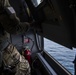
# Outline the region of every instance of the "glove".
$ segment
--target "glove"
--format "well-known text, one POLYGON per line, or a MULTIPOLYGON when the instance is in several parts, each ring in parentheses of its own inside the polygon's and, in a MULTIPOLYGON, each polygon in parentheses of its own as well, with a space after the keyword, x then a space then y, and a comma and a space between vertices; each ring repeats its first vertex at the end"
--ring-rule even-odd
POLYGON ((27 32, 30 28, 30 23, 26 22, 21 22, 17 25, 16 29, 16 33, 19 34, 27 32))

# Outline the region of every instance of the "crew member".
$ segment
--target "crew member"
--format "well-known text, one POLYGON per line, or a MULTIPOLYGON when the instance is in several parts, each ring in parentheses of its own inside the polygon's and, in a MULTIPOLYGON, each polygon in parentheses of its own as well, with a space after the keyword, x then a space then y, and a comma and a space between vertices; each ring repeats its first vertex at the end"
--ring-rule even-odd
POLYGON ((2 64, 2 60, 3 62, 5 67, 11 68, 14 67, 15 73, 15 75, 31 75, 30 68, 30 66, 28 62, 24 57, 24 56, 21 55, 18 51, 10 42, 10 38, 9 33, 12 34, 18 34, 28 31, 29 27, 30 24, 26 22, 22 23, 21 21, 20 23, 20 20, 17 16, 15 10, 11 6, 8 0, 0 0, 0 29, 1 27, 0 32, 0 68, 2 64))

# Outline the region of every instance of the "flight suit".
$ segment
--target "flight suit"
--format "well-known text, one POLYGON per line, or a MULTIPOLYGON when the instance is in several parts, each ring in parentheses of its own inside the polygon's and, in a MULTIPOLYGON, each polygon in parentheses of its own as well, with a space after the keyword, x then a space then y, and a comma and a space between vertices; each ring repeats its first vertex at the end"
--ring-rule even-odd
POLYGON ((23 22, 25 23, 20 22, 19 18, 16 16, 16 13, 12 13, 15 12, 13 9, 13 12, 10 12, 6 9, 8 8, 11 9, 11 5, 10 5, 8 0, 0 0, 0 26, 4 28, 4 30, 3 34, 0 34, 0 67, 3 60, 4 64, 4 66, 10 67, 14 67, 15 71, 15 75, 31 75, 30 68, 30 66, 28 62, 24 57, 24 56, 21 55, 18 51, 10 42, 10 37, 9 33, 12 34, 18 34, 23 33, 28 31, 29 27, 30 24, 26 22, 23 22))
POLYGON ((10 67, 14 67, 15 72, 16 71, 15 75, 30 75, 30 68, 29 64, 27 60, 25 60, 24 56, 22 56, 12 44, 9 44, 7 48, 5 50, 4 48, 3 55, 3 61, 5 65, 5 66, 10 67))

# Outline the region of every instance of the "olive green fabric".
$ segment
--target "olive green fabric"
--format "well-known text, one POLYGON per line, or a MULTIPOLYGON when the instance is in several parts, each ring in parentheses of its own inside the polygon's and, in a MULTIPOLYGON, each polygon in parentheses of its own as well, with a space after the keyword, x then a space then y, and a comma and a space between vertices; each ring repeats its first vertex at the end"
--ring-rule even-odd
POLYGON ((2 35, 0 35, 0 68, 2 64, 2 60, 3 58, 2 57, 3 53, 2 53, 4 49, 8 46, 10 42, 9 41, 9 34, 8 33, 4 31, 4 34, 2 35))
POLYGON ((13 20, 8 17, 8 15, 4 14, 3 13, 0 17, 0 21, 3 27, 8 33, 15 34, 23 33, 27 31, 29 27, 29 24, 25 22, 23 23, 19 22, 16 20, 15 19, 13 20))
POLYGON ((26 22, 23 23, 21 23, 18 17, 16 16, 16 13, 10 15, 8 15, 8 13, 5 11, 5 9, 4 10, 2 8, 11 7, 8 0, 0 0, 0 3, 2 6, 0 6, 1 9, 0 9, 0 12, 1 14, 0 14, 0 22, 5 30, 8 32, 12 34, 15 34, 15 33, 23 33, 23 32, 26 32, 28 29, 30 24, 26 22), (1 8, 1 7, 3 7, 1 8), (2 13, 1 12, 2 12, 2 13))
POLYGON ((4 6, 10 6, 9 0, 0 0, 1 4, 4 6))
MULTIPOLYGON (((6 31, 11 34, 17 34, 26 33, 24 32, 28 31, 30 24, 26 22, 22 22, 24 23, 20 22, 20 21, 18 17, 17 18, 16 13, 10 15, 6 12, 4 8, 9 7, 10 7, 10 4, 8 0, 0 0, 0 24, 4 29, 6 31)), ((9 36, 7 39, 7 35, 5 36, 6 35, 1 35, 0 38, 0 51, 5 48, 6 45, 7 46, 8 45, 7 42, 8 39, 9 41, 9 36), (5 46, 3 45, 5 44, 5 46)))

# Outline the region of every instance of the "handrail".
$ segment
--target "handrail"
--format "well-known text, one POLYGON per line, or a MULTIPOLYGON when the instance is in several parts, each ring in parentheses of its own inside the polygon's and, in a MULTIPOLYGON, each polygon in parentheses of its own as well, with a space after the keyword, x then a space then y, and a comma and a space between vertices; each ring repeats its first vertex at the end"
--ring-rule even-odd
POLYGON ((58 75, 56 73, 47 62, 40 53, 37 53, 37 56, 40 61, 48 73, 50 75, 58 75))
POLYGON ((73 75, 63 66, 54 58, 46 51, 45 52, 44 50, 43 55, 45 59, 49 64, 56 72, 58 75, 73 75))

